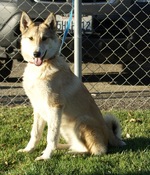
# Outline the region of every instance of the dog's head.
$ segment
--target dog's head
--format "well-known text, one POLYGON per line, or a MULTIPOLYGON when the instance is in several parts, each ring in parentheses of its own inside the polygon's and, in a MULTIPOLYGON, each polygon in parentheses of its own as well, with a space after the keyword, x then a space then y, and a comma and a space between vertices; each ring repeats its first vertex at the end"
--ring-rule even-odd
POLYGON ((28 15, 24 12, 23 12, 21 17, 20 24, 20 29, 22 34, 21 45, 21 51, 24 58, 27 62, 33 63, 37 66, 41 66, 44 61, 52 58, 57 54, 59 50, 60 44, 59 40, 56 34, 56 21, 55 17, 53 13, 51 13, 43 23, 34 23, 28 15))

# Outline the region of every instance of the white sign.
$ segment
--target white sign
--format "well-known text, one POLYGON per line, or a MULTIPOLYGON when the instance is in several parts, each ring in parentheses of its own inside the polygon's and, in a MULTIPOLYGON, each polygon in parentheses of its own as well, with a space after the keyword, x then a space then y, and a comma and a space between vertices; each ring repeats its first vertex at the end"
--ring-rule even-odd
MULTIPOLYGON (((92 16, 90 15, 88 16, 86 16, 82 17, 82 22, 81 27, 83 32, 86 33, 91 33, 92 31, 92 16)), ((58 32, 62 32, 65 31, 68 21, 69 17, 58 15, 56 15, 57 27, 58 32)), ((72 21, 70 25, 70 29, 69 27, 70 32, 72 32, 73 34, 74 28, 74 18, 73 16, 72 21)))

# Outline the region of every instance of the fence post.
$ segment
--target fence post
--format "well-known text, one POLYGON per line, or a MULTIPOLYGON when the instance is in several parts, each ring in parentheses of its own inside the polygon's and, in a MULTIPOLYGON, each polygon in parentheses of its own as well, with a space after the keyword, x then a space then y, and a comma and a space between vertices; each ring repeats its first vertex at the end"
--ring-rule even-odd
POLYGON ((74 72, 77 77, 81 80, 82 74, 82 63, 81 65, 82 61, 82 40, 81 23, 82 14, 81 9, 82 1, 78 0, 75 0, 74 3, 74 72))

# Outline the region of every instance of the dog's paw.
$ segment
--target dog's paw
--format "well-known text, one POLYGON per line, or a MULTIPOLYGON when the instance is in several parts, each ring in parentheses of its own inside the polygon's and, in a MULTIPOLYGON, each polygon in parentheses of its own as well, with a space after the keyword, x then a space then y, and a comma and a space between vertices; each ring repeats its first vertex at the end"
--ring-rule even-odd
POLYGON ((24 149, 19 149, 17 152, 19 153, 26 152, 28 152, 24 149))
POLYGON ((51 158, 49 156, 45 156, 43 155, 38 157, 34 160, 36 161, 43 160, 47 160, 51 158))
POLYGON ((29 149, 23 148, 25 149, 20 149, 16 152, 21 153, 29 153, 33 151, 35 149, 29 149))

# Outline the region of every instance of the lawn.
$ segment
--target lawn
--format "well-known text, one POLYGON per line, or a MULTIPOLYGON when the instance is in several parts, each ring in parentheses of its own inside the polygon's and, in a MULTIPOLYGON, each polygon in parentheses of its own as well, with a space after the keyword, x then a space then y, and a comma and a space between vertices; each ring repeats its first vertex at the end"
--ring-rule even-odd
POLYGON ((40 153, 44 148, 46 144, 46 129, 43 138, 37 148, 33 153, 29 154, 21 153, 17 153, 17 150, 24 147, 27 143, 29 139, 32 121, 32 109, 28 107, 1 107, 0 110, 0 175, 107 175, 111 174, 118 175, 150 175, 150 110, 138 111, 121 111, 123 110, 110 111, 119 118, 122 126, 123 138, 127 145, 121 148, 109 148, 108 154, 103 156, 98 156, 76 155, 68 154, 67 151, 55 151, 50 160, 44 161, 33 161, 40 153))

